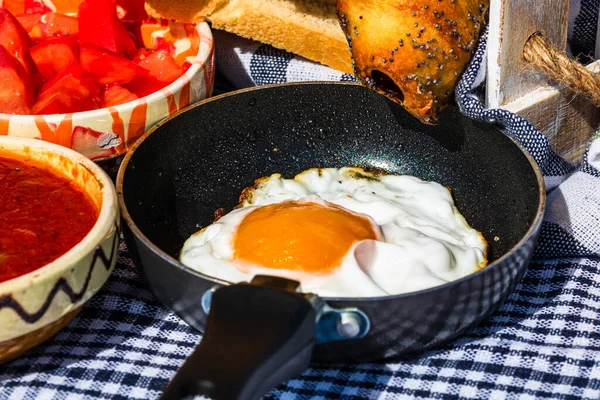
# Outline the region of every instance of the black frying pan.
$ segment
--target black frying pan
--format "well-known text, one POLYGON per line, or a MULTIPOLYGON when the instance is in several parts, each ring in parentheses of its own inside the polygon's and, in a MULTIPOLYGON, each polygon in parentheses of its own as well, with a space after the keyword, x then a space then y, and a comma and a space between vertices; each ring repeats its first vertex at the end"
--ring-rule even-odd
POLYGON ((323 361, 373 361, 427 349, 453 338, 484 319, 512 292, 525 270, 536 242, 545 203, 545 193, 541 173, 530 156, 494 126, 472 121, 451 108, 441 115, 439 126, 425 126, 382 96, 354 84, 312 83, 266 86, 215 97, 188 108, 151 129, 126 156, 119 171, 117 183, 127 245, 156 297, 192 326, 206 333, 197 350, 184 364, 162 397, 176 399, 195 392, 218 398, 254 399, 305 369, 311 359, 323 361), (188 269, 176 261, 183 242, 193 233, 212 222, 214 211, 221 207, 230 210, 237 202, 241 189, 252 184, 256 178, 277 172, 289 177, 311 167, 335 167, 358 166, 414 175, 450 186, 459 209, 473 227, 482 232, 490 245, 490 266, 463 279, 433 289, 402 295, 368 299, 350 298, 323 299, 294 292, 294 281, 259 276, 250 284, 231 285, 188 269))

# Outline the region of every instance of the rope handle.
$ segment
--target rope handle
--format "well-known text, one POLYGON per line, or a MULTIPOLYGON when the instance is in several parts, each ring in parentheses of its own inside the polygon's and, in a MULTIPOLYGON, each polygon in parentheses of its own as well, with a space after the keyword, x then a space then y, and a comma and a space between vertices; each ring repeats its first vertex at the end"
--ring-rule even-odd
POLYGON ((596 107, 600 107, 600 75, 589 70, 582 64, 577 61, 570 58, 565 51, 561 51, 555 48, 540 32, 533 33, 525 44, 523 49, 522 56, 523 61, 530 67, 534 68, 542 72, 554 80, 564 85, 571 90, 587 97, 591 100, 596 107))

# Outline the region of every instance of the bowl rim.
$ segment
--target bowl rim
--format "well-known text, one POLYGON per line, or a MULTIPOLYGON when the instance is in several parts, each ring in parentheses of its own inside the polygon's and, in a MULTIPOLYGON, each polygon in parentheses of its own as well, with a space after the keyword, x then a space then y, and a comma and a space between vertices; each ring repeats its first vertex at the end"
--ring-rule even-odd
POLYGON ((0 282, 0 295, 21 290, 34 285, 52 275, 75 266, 77 262, 95 249, 110 233, 114 228, 117 235, 119 220, 119 213, 116 190, 108 175, 96 164, 91 160, 75 151, 59 145, 37 139, 8 136, 0 136, 0 156, 12 153, 19 154, 19 149, 34 148, 47 152, 57 154, 67 158, 74 163, 80 165, 89 172, 99 185, 101 193, 102 201, 97 220, 89 232, 85 235, 83 239, 65 253, 51 262, 25 274, 0 282))
POLYGON ((214 51, 214 40, 210 26, 205 22, 201 22, 196 25, 196 30, 200 37, 200 43, 198 51, 189 69, 170 84, 146 96, 113 106, 71 113, 53 114, 12 114, 0 113, 0 120, 9 121, 17 123, 23 121, 29 121, 36 118, 41 118, 53 120, 62 120, 68 116, 79 119, 93 119, 94 117, 103 115, 112 108, 118 111, 124 111, 132 109, 140 102, 145 101, 148 105, 160 100, 164 97, 164 92, 176 93, 182 90, 183 86, 199 73, 203 71, 209 65, 210 59, 214 51), (208 38, 208 41, 203 41, 202 38, 208 38))
MULTIPOLYGON (((125 202, 123 190, 124 177, 126 168, 138 147, 155 131, 167 122, 181 114, 204 104, 237 94, 259 90, 266 90, 283 86, 310 85, 340 85, 363 86, 359 83, 354 82, 320 81, 305 81, 270 84, 241 89, 208 98, 182 109, 159 122, 141 136, 131 147, 125 156, 119 168, 116 181, 117 195, 122 218, 134 236, 145 244, 148 249, 174 267, 219 285, 231 285, 236 283, 209 276, 186 266, 178 259, 172 257, 161 249, 148 238, 135 223, 130 215, 125 202)), ((546 190, 544 178, 540 167, 530 154, 522 145, 509 135, 503 132, 506 137, 516 145, 530 164, 535 176, 538 186, 538 203, 534 218, 530 223, 527 231, 514 246, 497 259, 492 262, 485 267, 478 270, 459 279, 426 289, 398 294, 374 297, 321 297, 326 301, 341 302, 351 300, 355 302, 365 302, 385 300, 390 300, 427 294, 445 288, 476 278, 489 269, 504 262, 529 241, 538 231, 541 225, 546 206, 546 190)))

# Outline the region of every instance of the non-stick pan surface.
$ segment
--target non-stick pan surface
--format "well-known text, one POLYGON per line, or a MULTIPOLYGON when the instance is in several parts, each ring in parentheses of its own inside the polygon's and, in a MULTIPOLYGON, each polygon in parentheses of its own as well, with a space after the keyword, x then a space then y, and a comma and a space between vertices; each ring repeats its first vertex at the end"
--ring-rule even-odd
POLYGON ((374 360, 422 350, 454 337, 481 320, 500 304, 513 289, 524 272, 536 240, 544 205, 543 181, 535 163, 509 138, 494 126, 473 121, 452 108, 441 114, 439 126, 425 126, 384 97, 355 84, 310 83, 267 86, 215 97, 192 107, 162 123, 144 136, 125 159, 119 173, 118 188, 125 221, 127 242, 137 264, 143 271, 151 288, 159 299, 194 327, 203 329, 207 318, 200 305, 203 293, 220 282, 192 271, 177 263, 178 254, 185 240, 193 233, 212 222, 214 211, 220 208, 231 210, 237 203, 240 192, 257 178, 274 173, 290 177, 308 168, 354 166, 380 169, 394 174, 409 174, 450 186, 459 209, 473 227, 482 232, 490 245, 489 258, 491 265, 476 274, 441 287, 416 293, 376 299, 326 299, 334 307, 357 307, 368 315, 371 323, 369 333, 362 339, 316 345, 313 358, 321 360, 374 360))

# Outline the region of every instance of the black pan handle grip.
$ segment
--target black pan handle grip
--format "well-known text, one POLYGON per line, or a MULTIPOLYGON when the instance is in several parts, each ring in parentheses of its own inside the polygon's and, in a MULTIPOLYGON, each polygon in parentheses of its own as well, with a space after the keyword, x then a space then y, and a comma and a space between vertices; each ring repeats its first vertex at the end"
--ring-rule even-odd
POLYGON ((313 349, 316 324, 316 311, 306 299, 298 294, 275 288, 244 284, 221 287, 213 295, 205 332, 200 344, 179 370, 160 398, 166 400, 182 399, 196 395, 202 395, 219 400, 251 400, 258 399, 278 385, 302 372, 308 367, 313 349))

